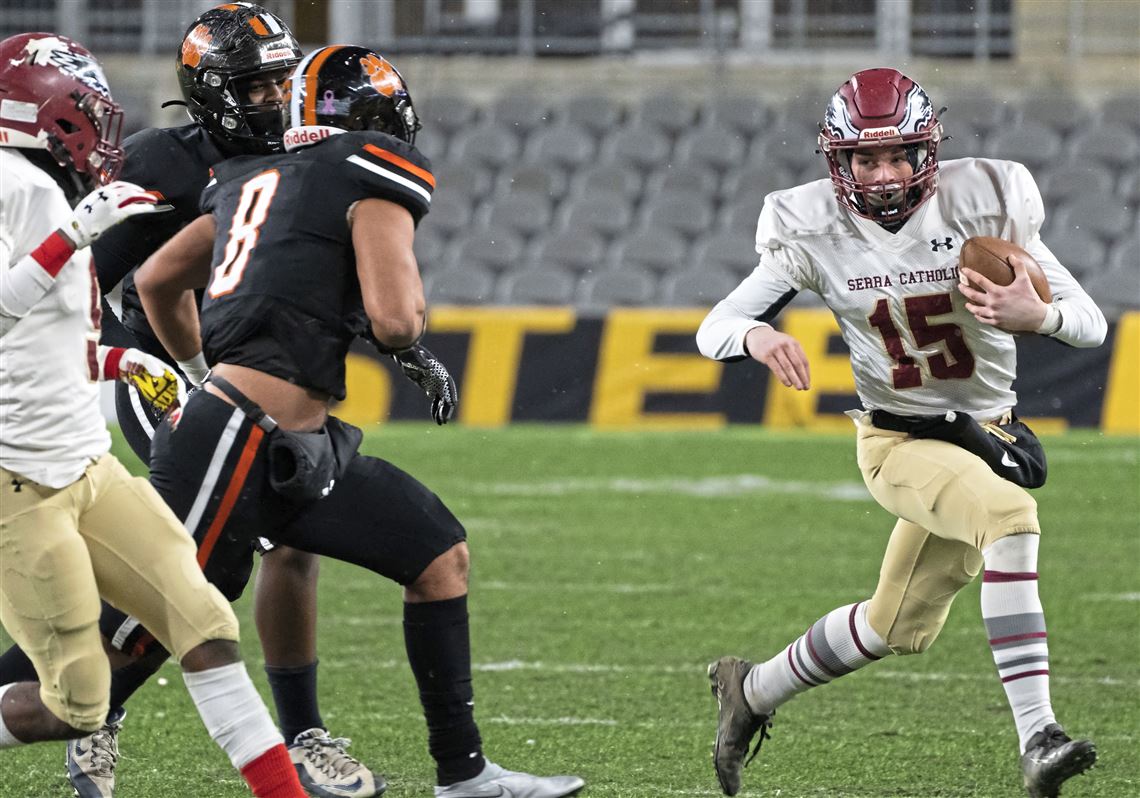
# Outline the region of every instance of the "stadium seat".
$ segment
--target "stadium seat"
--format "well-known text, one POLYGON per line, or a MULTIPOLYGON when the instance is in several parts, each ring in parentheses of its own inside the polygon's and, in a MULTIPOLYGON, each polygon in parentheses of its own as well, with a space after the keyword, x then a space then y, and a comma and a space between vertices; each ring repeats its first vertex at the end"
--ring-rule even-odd
POLYGON ((796 185, 796 174, 778 165, 762 164, 753 163, 739 170, 730 170, 726 175, 721 188, 721 198, 731 203, 741 199, 762 197, 773 191, 790 188, 796 185))
POLYGON ((513 132, 501 126, 486 126, 463 131, 456 136, 452 144, 450 155, 451 161, 462 161, 486 166, 493 169, 497 169, 518 161, 520 154, 519 139, 513 132))
POLYGON ((460 131, 470 129, 476 122, 478 115, 477 107, 464 98, 452 96, 439 96, 430 98, 423 103, 416 103, 416 110, 424 127, 425 135, 434 129, 439 130, 449 137, 460 131))
POLYGON ((959 158, 978 157, 984 152, 985 141, 979 129, 963 121, 951 121, 944 125, 944 138, 938 148, 938 158, 943 161, 959 158))
POLYGON ((711 234, 700 240, 695 246, 690 260, 694 267, 727 271, 740 280, 752 271, 759 262, 759 256, 755 250, 755 237, 751 232, 734 230, 723 230, 711 234))
POLYGON ((568 305, 573 303, 576 281, 568 272, 554 267, 537 266, 533 268, 519 270, 506 275, 499 280, 498 293, 499 301, 508 304, 568 305))
POLYGON ((757 194, 753 195, 749 194, 741 197, 722 209, 719 215, 719 222, 722 229, 752 236, 755 234, 760 213, 764 203, 764 196, 757 194))
POLYGON ((511 229, 525 237, 531 237, 549 229, 551 225, 552 215, 552 202, 546 194, 530 191, 518 191, 496 198, 490 208, 486 218, 487 227, 511 229))
POLYGON ((432 204, 430 212, 424 218, 419 227, 420 232, 428 231, 440 237, 449 238, 470 225, 473 205, 469 198, 457 192, 442 192, 432 198, 432 204))
POLYGON ((1049 229, 1053 239, 1079 231, 1110 240, 1122 237, 1135 228, 1137 212, 1136 206, 1128 206, 1118 198, 1108 194, 1095 193, 1071 197, 1068 203, 1057 212, 1055 221, 1049 229))
POLYGON ((1095 300, 1107 317, 1111 319, 1126 311, 1140 309, 1140 270, 1134 263, 1093 274, 1084 285, 1090 296, 1095 300))
POLYGON ((457 193, 476 202, 485 199, 491 188, 492 182, 489 171, 476 163, 458 161, 446 161, 439 164, 433 164, 433 171, 436 181, 435 200, 445 194, 457 193))
POLYGON ((766 128, 772 118, 772 113, 760 98, 751 96, 724 96, 716 99, 706 106, 704 113, 706 119, 711 123, 737 131, 748 138, 754 137, 766 128))
POLYGON ((656 293, 657 283, 653 276, 646 271, 634 268, 626 268, 598 272, 584 278, 578 292, 577 303, 586 310, 601 310, 615 306, 642 306, 653 303, 656 293))
POLYGON ((682 235, 672 228, 651 228, 642 229, 625 235, 615 244, 610 260, 613 270, 621 271, 632 268, 662 273, 685 269, 689 263, 686 258, 688 248, 682 235))
POLYGON ((1121 124, 1129 127, 1140 133, 1140 93, 1133 92, 1112 95, 1101 103, 1101 124, 1121 124))
POLYGON ((1115 193, 1122 200, 1135 206, 1140 204, 1140 164, 1136 164, 1132 168, 1124 170, 1124 173, 1120 177, 1115 193))
POLYGON ((683 133, 677 144, 675 158, 682 163, 695 164, 722 171, 739 167, 744 157, 749 139, 738 132, 727 128, 706 126, 683 133))
POLYGON ((1097 237, 1081 231, 1070 231, 1063 235, 1050 237, 1045 242, 1061 264, 1083 282, 1089 274, 1094 274, 1105 269, 1106 246, 1097 237))
POLYGON ((1063 201, 1070 197, 1095 193, 1111 194, 1112 188, 1112 177, 1106 168, 1088 160, 1079 160, 1052 165, 1039 176, 1038 183, 1043 197, 1050 201, 1063 201))
POLYGON ((554 166, 540 163, 525 163, 504 169, 500 174, 498 179, 497 194, 502 195, 524 192, 536 193, 544 196, 553 201, 558 201, 565 195, 567 188, 567 179, 562 170, 554 166))
POLYGON ((533 245, 532 262, 542 266, 554 266, 566 268, 578 273, 599 268, 605 261, 606 246, 603 238, 589 228, 574 228, 550 233, 539 238, 533 245))
POLYGON ((671 149, 669 138, 656 127, 644 125, 634 125, 621 128, 606 138, 602 148, 602 154, 605 159, 618 162, 628 163, 644 170, 652 169, 667 162, 671 149))
POLYGON ((639 124, 657 128, 672 136, 676 136, 688 130, 695 124, 697 110, 694 104, 675 93, 649 96, 642 99, 636 111, 636 119, 639 124))
POLYGON ((645 227, 659 226, 672 228, 693 239, 711 228, 715 219, 713 208, 708 200, 693 194, 680 195, 672 194, 665 196, 651 199, 642 215, 642 222, 645 227))
POLYGON ((1099 109, 1087 107, 1081 100, 1063 90, 1050 93, 1033 93, 1022 96, 1018 101, 1019 109, 1018 119, 1023 123, 1028 121, 1044 125, 1065 137, 1081 126, 1095 126, 1099 115, 1099 109))
POLYGON ((1061 136, 1055 131, 1039 123, 1028 121, 999 130, 988 138, 985 154, 989 157, 1016 161, 1026 165, 1032 170, 1047 166, 1056 161, 1061 152, 1061 136))
POLYGON ((801 185, 823 179, 828 179, 830 174, 828 165, 821 154, 815 159, 804 164, 800 170, 796 178, 796 185, 801 185))
POLYGON ((594 137, 599 138, 620 126, 623 115, 623 108, 612 100, 597 94, 591 94, 570 99, 562 109, 561 116, 566 123, 580 125, 588 129, 594 137))
POLYGON ((642 191, 643 183, 640 173, 637 169, 629 165, 617 163, 602 163, 587 167, 575 174, 572 192, 578 196, 586 196, 597 193, 610 193, 619 195, 631 201, 636 201, 642 191))
POLYGON ((660 299, 665 305, 674 306, 710 308, 726 296, 737 286, 739 281, 726 271, 697 266, 692 268, 668 275, 662 280, 660 299))
POLYGON ((632 220, 632 212, 629 201, 623 196, 611 193, 595 192, 588 195, 581 195, 565 202, 562 214, 562 229, 567 230, 579 227, 589 228, 595 232, 609 238, 627 230, 632 220))
POLYGON ((948 132, 953 136, 953 128, 960 122, 967 124, 976 130, 987 133, 1005 125, 1013 114, 1007 102, 986 94, 957 96, 949 96, 944 100, 947 110, 939 116, 948 132))
POLYGON ((801 171, 808 163, 821 158, 816 152, 818 131, 803 125, 794 125, 772 130, 753 141, 748 154, 747 161, 748 166, 763 166, 783 168, 795 172, 801 171))
POLYGON ((576 125, 565 124, 548 127, 535 131, 526 147, 525 156, 528 161, 535 163, 548 163, 568 169, 575 169, 593 161, 596 150, 594 139, 586 129, 576 125))
POLYGON ((484 304, 493 300, 495 279, 488 271, 474 264, 463 264, 456 267, 427 274, 424 279, 427 299, 434 304, 484 304))
POLYGON ((548 102, 541 97, 507 93, 491 104, 489 116, 494 122, 522 138, 535 129, 550 124, 551 112, 548 102))
POLYGON ((1128 268, 1140 270, 1140 228, 1129 235, 1118 239, 1112 246, 1105 262, 1104 270, 1112 270, 1120 268, 1128 268))
POLYGON ((1125 168, 1136 165, 1140 156, 1140 141, 1137 133, 1121 124, 1106 124, 1085 131, 1075 136, 1069 147, 1070 156, 1075 159, 1094 158, 1114 168, 1125 168))
POLYGON ((522 239, 513 229, 498 227, 487 227, 469 231, 457 237, 452 243, 450 261, 457 268, 464 268, 473 263, 496 272, 501 272, 519 268, 522 263, 525 249, 522 239))
POLYGON ((646 196, 654 199, 661 195, 670 195, 689 194, 707 199, 715 195, 719 182, 716 173, 707 168, 691 163, 683 164, 676 163, 667 165, 651 174, 646 182, 646 196))
POLYGON ((414 239, 413 248, 416 259, 421 271, 425 273, 434 268, 438 267, 443 263, 448 251, 445 240, 428 229, 422 228, 417 231, 414 239))

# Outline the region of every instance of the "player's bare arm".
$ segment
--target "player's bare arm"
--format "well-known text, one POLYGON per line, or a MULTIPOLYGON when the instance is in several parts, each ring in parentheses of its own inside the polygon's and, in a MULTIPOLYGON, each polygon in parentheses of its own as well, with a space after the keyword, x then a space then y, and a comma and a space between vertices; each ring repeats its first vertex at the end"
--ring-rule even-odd
POLYGON ((188 360, 200 353, 202 348, 197 307, 192 290, 206 286, 208 281, 216 226, 212 215, 206 214, 187 226, 149 258, 135 275, 135 283, 146 314, 159 340, 167 351, 179 361, 188 360))
POLYGON ((365 310, 371 322, 373 334, 382 345, 391 349, 403 349, 418 341, 424 329, 426 309, 422 283, 413 250, 414 225, 412 216, 406 208, 386 200, 371 198, 358 202, 351 211, 352 238, 357 262, 357 271, 365 310))
POLYGON ((1001 286, 968 267, 960 267, 963 282, 959 282, 959 290, 967 300, 966 307, 980 323, 997 327, 1010 332, 1034 332, 1040 328, 1048 313, 1048 305, 1039 297, 1030 280, 1022 256, 1013 255, 1008 259, 1014 273, 1014 280, 1007 286, 1001 286), (984 290, 978 290, 965 283, 966 279, 984 290))
POLYGON ((745 340, 746 349, 751 357, 769 368, 785 387, 793 387, 799 390, 808 390, 810 386, 810 370, 806 355, 799 342, 793 337, 766 325, 753 327, 747 334, 745 340))

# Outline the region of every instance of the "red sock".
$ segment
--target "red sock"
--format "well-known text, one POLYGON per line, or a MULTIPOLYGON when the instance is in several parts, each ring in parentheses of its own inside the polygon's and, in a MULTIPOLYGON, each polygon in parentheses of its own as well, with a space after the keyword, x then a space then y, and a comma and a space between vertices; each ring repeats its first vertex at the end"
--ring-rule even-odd
POLYGON ((241 774, 257 798, 308 798, 300 784, 292 762, 284 744, 277 744, 241 768, 241 774))

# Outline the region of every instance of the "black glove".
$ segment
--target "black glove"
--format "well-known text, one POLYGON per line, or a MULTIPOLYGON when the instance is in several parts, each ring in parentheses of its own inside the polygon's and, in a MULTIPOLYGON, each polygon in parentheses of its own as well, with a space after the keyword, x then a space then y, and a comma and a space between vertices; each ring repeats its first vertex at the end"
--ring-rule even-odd
POLYGON ((456 384, 445 366, 427 349, 427 348, 417 343, 406 349, 391 355, 398 364, 406 377, 422 389, 432 402, 431 411, 433 419, 440 425, 446 424, 453 416, 458 402, 458 396, 456 384))

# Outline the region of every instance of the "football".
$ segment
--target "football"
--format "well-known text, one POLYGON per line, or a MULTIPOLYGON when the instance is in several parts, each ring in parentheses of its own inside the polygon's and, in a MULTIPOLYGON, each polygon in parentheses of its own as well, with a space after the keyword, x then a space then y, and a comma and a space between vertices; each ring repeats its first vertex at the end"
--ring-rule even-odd
POLYGON ((994 237, 979 237, 969 238, 962 244, 959 264, 984 276, 994 283, 1003 286, 1011 283, 1014 278, 1014 272, 1008 261, 1010 255, 1021 255, 1025 260, 1029 278, 1040 298, 1047 303, 1052 301, 1051 290, 1044 272, 1032 256, 1016 244, 994 237))

